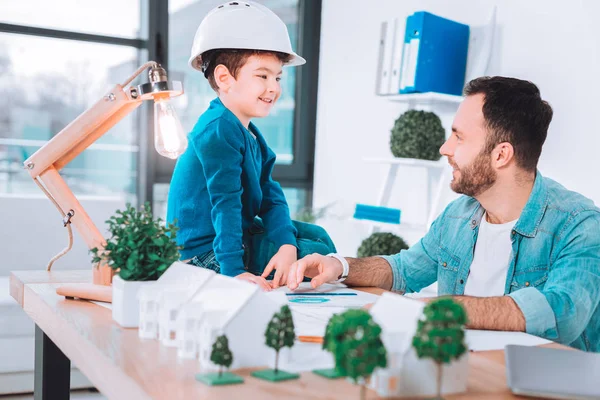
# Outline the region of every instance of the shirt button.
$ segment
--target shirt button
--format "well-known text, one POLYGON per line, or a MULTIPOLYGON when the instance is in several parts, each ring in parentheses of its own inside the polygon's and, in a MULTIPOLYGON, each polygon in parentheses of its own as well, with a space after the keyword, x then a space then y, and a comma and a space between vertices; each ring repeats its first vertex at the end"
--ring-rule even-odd
POLYGON ((511 234, 514 236, 516 232, 515 230, 512 230, 511 234))
POLYGON ((464 280, 461 279, 460 282, 460 284, 464 284, 464 280))
POLYGON ((443 265, 443 267, 447 267, 447 263, 445 262, 441 265, 443 265))
POLYGON ((530 284, 529 282, 525 282, 525 286, 527 287, 531 285, 530 284))
POLYGON ((472 220, 471 221, 471 226, 474 227, 477 225, 477 221, 474 219, 472 220))

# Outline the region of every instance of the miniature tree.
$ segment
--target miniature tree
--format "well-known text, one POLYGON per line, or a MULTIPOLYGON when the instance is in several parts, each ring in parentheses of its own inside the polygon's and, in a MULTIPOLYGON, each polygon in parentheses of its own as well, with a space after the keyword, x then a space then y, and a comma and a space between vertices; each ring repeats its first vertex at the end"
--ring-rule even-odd
POLYGON ((418 326, 412 344, 419 358, 430 358, 437 364, 437 398, 441 399, 442 367, 442 363, 449 363, 453 360, 457 359, 466 352, 466 347, 464 341, 464 326, 467 322, 467 315, 462 305, 456 302, 451 298, 441 298, 430 303, 425 307, 423 312, 425 319, 418 320, 418 326))
POLYGON ((279 351, 284 347, 292 347, 294 344, 295 336, 294 329, 294 325, 290 308, 286 304, 281 308, 280 312, 275 314, 269 323, 265 332, 266 340, 266 345, 274 349, 276 353, 275 366, 275 373, 278 374, 278 369, 279 351))
MULTIPOLYGON (((340 314, 334 314, 329 320, 325 330, 325 334, 323 338, 322 349, 327 351, 331 353, 335 356, 335 345, 336 341, 332 333, 332 329, 338 322, 340 318, 340 314)), ((319 369, 313 370, 314 373, 329 379, 334 379, 343 377, 343 375, 337 371, 336 367, 329 369, 319 369)))
POLYGON ((324 348, 333 352, 337 371, 340 375, 350 377, 356 383, 361 385, 361 399, 365 398, 366 392, 365 381, 377 367, 383 368, 387 366, 387 357, 386 350, 381 340, 381 327, 373 320, 371 315, 366 310, 358 309, 351 309, 333 317, 330 321, 323 344, 324 348))
POLYGON ((232 354, 229 348, 227 336, 223 335, 218 337, 213 345, 210 360, 214 363, 219 366, 219 377, 223 377, 222 376, 223 367, 228 368, 232 365, 233 358, 232 354))
POLYGON ((265 334, 266 339, 265 344, 269 347, 274 349, 276 353, 275 364, 274 370, 264 370, 252 372, 252 376, 272 381, 276 381, 299 378, 299 374, 290 373, 285 371, 280 371, 278 367, 279 357, 279 351, 284 347, 293 347, 295 339, 294 324, 290 308, 286 305, 283 305, 279 312, 275 313, 267 326, 265 334))
POLYGON ((229 368, 232 364, 233 360, 233 356, 229 347, 228 338, 224 335, 218 336, 213 344, 210 359, 213 363, 219 366, 219 370, 218 373, 213 373, 197 374, 196 377, 197 380, 211 386, 216 385, 227 385, 243 383, 244 379, 240 376, 234 374, 230 372, 223 372, 223 367, 229 368))

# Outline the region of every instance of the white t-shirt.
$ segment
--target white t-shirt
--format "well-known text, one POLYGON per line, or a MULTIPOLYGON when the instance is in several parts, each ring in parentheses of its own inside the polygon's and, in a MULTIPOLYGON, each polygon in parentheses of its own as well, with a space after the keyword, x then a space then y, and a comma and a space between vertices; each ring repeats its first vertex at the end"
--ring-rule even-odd
POLYGON ((464 295, 479 297, 503 296, 512 249, 511 232, 517 221, 517 220, 502 224, 492 224, 486 221, 486 214, 484 214, 481 221, 477 240, 474 253, 474 257, 467 280, 465 288, 464 295))

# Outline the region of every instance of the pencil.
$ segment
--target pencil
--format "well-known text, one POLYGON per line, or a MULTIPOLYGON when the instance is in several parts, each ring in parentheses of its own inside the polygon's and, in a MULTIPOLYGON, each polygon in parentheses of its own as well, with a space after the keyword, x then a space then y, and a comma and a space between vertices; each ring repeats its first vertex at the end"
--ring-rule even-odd
POLYGON ((303 336, 301 335, 297 337, 300 342, 309 343, 317 343, 322 344, 323 342, 323 337, 319 336, 303 336))

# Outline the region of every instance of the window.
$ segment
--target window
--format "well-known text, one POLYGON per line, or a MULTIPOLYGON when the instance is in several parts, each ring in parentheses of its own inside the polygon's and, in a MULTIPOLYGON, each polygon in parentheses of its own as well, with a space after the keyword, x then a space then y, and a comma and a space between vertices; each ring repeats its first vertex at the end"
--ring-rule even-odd
MULTIPOLYGON (((148 57, 141 41, 123 38, 140 36, 140 0, 123 1, 111 0, 115 8, 104 2, 96 7, 84 6, 71 0, 63 0, 52 2, 25 0, 4 6, 0 19, 0 194, 42 194, 22 166, 24 161, 84 111, 101 98, 109 88, 127 78, 148 57), (120 13, 113 12, 118 3, 120 13)), ((132 203, 136 203, 140 120, 139 114, 132 112, 65 167, 61 174, 75 195, 118 196, 132 203)))
MULTIPOLYGON (((122 81, 149 58, 166 66, 170 79, 183 81, 186 95, 174 101, 185 129, 189 130, 215 95, 201 75, 188 67, 187 62, 195 30, 206 12, 225 0, 109 0, 99 3, 82 4, 74 0, 44 1, 40 0, 0 1, 0 163, 0 193, 22 194, 41 193, 22 168, 23 161, 103 95, 109 87, 122 81)), ((312 181, 318 52, 321 0, 259 0, 282 18, 287 25, 294 50, 307 59, 308 63, 300 68, 284 68, 282 96, 269 117, 255 121, 279 158, 273 175, 286 190, 292 214, 309 204, 312 181)), ((129 115, 64 168, 61 173, 75 194, 120 196, 135 204, 150 200, 156 195, 159 207, 165 202, 174 163, 154 154, 148 105, 129 115)))
POLYGON ((113 37, 136 38, 140 37, 140 20, 141 16, 140 9, 141 2, 137 0, 106 0, 96 3, 92 3, 73 0, 54 0, 50 1, 36 0, 0 0, 0 23, 64 31, 103 35, 113 37))
MULTIPOLYGON (((124 79, 140 65, 140 50, 129 47, 14 34, 0 33, 0 67, 2 71, 0 83, 0 193, 21 194, 40 194, 39 190, 23 167, 23 162, 80 114, 100 99, 108 88, 124 79), (53 60, 46 63, 40 60, 53 60)), ((64 168, 61 173, 75 195, 120 195, 135 203, 136 188, 137 132, 139 120, 133 112, 127 116, 64 168)))

